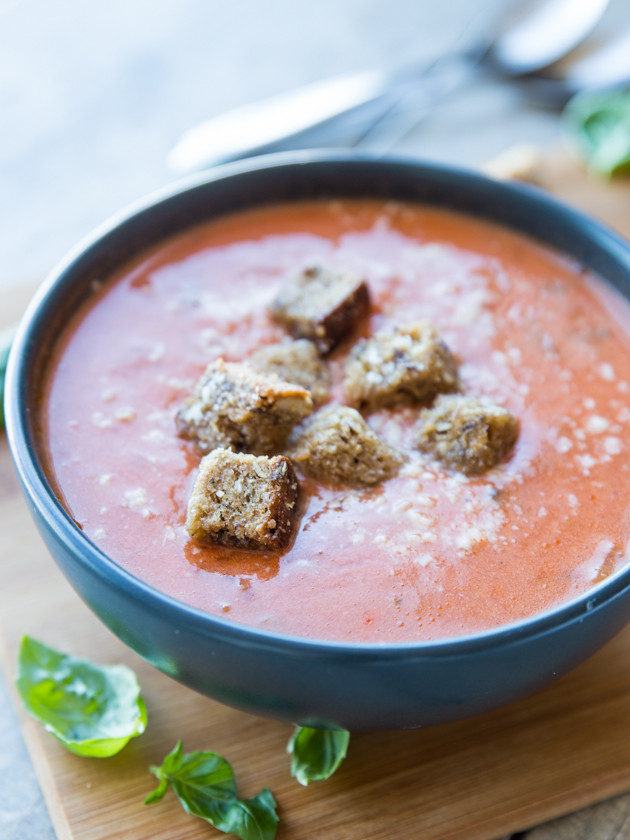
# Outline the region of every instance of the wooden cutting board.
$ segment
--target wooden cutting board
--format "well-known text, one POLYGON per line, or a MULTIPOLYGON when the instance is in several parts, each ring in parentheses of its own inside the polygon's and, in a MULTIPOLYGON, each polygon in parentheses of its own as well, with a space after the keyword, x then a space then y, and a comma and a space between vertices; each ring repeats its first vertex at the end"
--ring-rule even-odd
MULTIPOLYGON (((291 779, 285 747, 292 728, 235 711, 195 694, 150 667, 124 646, 88 611, 56 568, 36 533, 19 491, 5 441, 0 438, 0 645, 7 678, 13 679, 20 635, 28 633, 59 649, 100 662, 124 662, 137 672, 149 710, 148 731, 111 760, 85 759, 71 755, 20 710, 21 723, 60 840, 145 840, 169 840, 220 837, 206 823, 184 814, 172 793, 161 803, 147 808, 141 803, 156 783, 148 771, 182 738, 186 750, 207 749, 221 753, 233 763, 242 796, 251 796, 267 785, 279 801, 279 840, 307 840, 320 836, 340 840, 409 840, 491 840, 630 789, 630 627, 579 669, 533 697, 475 719, 423 730, 353 735, 348 758, 333 779, 304 788, 291 779)), ((547 188, 596 214, 630 237, 630 182, 608 185, 590 180, 565 154, 539 161, 537 176, 547 188)), ((9 303, 0 317, 0 329, 22 309, 29 291, 23 283, 3 296, 9 303)))

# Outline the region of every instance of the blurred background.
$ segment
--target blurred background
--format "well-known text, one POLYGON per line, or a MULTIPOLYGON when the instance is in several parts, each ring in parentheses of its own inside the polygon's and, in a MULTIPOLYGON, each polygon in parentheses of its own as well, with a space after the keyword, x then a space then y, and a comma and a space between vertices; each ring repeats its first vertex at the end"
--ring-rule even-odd
MULTIPOLYGON (((167 155, 182 133, 200 121, 233 107, 337 74, 380 68, 395 68, 430 60, 486 31, 510 0, 451 0, 447 3, 417 0, 266 0, 109 0, 105 3, 76 0, 0 0, 0 284, 43 276, 78 239, 120 207, 175 178, 167 166, 167 155)), ((483 73, 470 71, 472 81, 446 97, 395 149, 427 158, 469 165, 488 159, 516 142, 552 143, 561 132, 557 112, 523 100, 513 86, 483 73)), ((600 39, 630 16, 627 0, 616 0, 596 33, 600 39)))
MULTIPOLYGON (((25 288, 31 289, 78 240, 118 209, 177 178, 167 157, 184 132, 202 121, 247 103, 335 75, 382 68, 394 70, 416 63, 428 62, 487 33, 498 15, 511 4, 506 0, 349 0, 135 0, 0 0, 0 289, 1 311, 25 288)), ((567 142, 559 109, 533 100, 515 84, 483 70, 472 71, 459 89, 437 99, 422 120, 412 97, 404 134, 381 125, 380 148, 456 165, 477 166, 519 143, 545 148, 567 142)), ((20 737, 5 685, 0 678, 0 785, 0 836, 6 840, 50 840, 54 835, 20 737)), ((590 43, 599 44, 630 29, 629 0, 612 0, 590 43)))

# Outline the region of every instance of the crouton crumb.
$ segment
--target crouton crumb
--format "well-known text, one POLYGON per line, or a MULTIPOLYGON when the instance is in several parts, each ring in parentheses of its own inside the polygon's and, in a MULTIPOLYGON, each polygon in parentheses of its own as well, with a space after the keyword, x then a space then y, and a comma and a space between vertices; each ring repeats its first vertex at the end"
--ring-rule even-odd
POLYGON ((446 465, 470 476, 483 473, 505 458, 513 446, 518 435, 518 421, 509 411, 496 405, 463 395, 441 395, 432 408, 423 410, 420 415, 416 444, 420 450, 435 457, 446 465))
POLYGON ((282 449, 293 426, 313 411, 313 402, 309 392, 297 385, 285 382, 274 373, 260 373, 241 363, 227 363, 220 359, 207 367, 198 383, 193 394, 175 417, 179 436, 195 441, 201 452, 208 452, 218 447, 232 448, 237 451, 247 451, 257 454, 272 454, 282 449))
POLYGON ((255 369, 274 373, 287 382, 301 386, 309 391, 315 403, 322 404, 328 400, 331 381, 331 374, 329 366, 325 360, 321 358, 314 344, 305 338, 294 341, 289 340, 263 347, 247 360, 255 369))
POLYGON ((395 329, 378 332, 372 338, 360 340, 350 353, 346 364, 344 387, 350 403, 360 407, 375 408, 408 401, 429 402, 438 394, 455 391, 458 387, 457 365, 450 351, 433 326, 428 321, 418 321, 395 329))
POLYGON ((345 406, 330 406, 320 410, 295 430, 289 451, 293 462, 306 474, 318 479, 349 485, 372 485, 389 478, 397 473, 402 463, 402 456, 379 438, 355 409, 345 406))
POLYGON ((367 313, 370 303, 368 287, 364 280, 356 276, 335 271, 319 266, 315 266, 306 269, 288 281, 280 290, 270 307, 271 316, 288 329, 294 337, 312 340, 321 354, 328 353, 347 336, 367 313))
POLYGON ((290 461, 284 456, 265 457, 233 452, 226 449, 215 449, 203 458, 188 506, 186 528, 192 539, 202 542, 257 549, 282 549, 290 542, 296 521, 296 504, 298 496, 298 482, 290 461))

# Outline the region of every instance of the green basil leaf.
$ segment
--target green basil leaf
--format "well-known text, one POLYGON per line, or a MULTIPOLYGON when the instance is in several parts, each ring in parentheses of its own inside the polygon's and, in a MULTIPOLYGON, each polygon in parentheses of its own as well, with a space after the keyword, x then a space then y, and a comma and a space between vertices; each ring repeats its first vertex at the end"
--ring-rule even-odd
POLYGON ((329 778, 339 767, 346 755, 350 737, 350 733, 344 729, 331 730, 297 726, 287 746, 287 752, 292 755, 291 772, 300 784, 307 785, 311 781, 321 781, 329 778))
MULTIPOLYGON (((153 792, 148 795, 144 801, 145 806, 151 804, 161 801, 168 789, 168 779, 162 779, 158 787, 153 792)), ((154 772, 158 768, 150 767, 151 771, 154 772)))
POLYGON ((275 837, 278 820, 275 809, 276 803, 270 791, 265 789, 252 799, 238 800, 236 784, 232 768, 226 760, 215 753, 197 751, 185 755, 181 740, 170 754, 166 756, 161 766, 149 768, 161 784, 144 800, 147 805, 162 800, 169 782, 186 812, 198 816, 225 833, 232 833, 245 840, 271 840, 275 837))
POLYGON ((4 386, 7 364, 10 350, 15 330, 13 328, 0 332, 0 429, 4 428, 4 386))
POLYGON ((630 171, 630 89, 605 92, 585 92, 574 97, 566 107, 565 116, 567 123, 581 153, 585 159, 589 170, 598 175, 610 176, 630 171))
POLYGON ((146 710, 135 673, 125 666, 98 666, 87 661, 60 653, 32 638, 25 636, 22 641, 19 657, 17 689, 28 712, 43 724, 45 728, 72 752, 78 755, 94 757, 107 757, 118 753, 132 738, 144 732, 147 719, 146 710))

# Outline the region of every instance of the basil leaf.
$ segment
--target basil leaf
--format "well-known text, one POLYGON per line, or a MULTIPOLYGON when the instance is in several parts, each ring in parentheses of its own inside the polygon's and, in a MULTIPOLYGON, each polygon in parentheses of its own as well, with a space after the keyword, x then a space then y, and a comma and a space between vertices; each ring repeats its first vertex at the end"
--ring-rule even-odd
POLYGON ((144 732, 147 719, 146 710, 135 673, 125 666, 100 666, 60 653, 32 638, 25 636, 21 645, 16 686, 27 711, 66 747, 78 756, 107 757, 118 753, 132 738, 144 732))
POLYGON ((287 746, 287 752, 292 755, 291 772, 300 784, 307 785, 311 781, 321 781, 329 778, 339 767, 346 755, 350 737, 350 733, 345 729, 331 730, 297 726, 287 746))
POLYGON ((271 840, 275 837, 278 820, 275 799, 269 790, 265 789, 252 799, 238 800, 236 784, 232 768, 226 760, 215 753, 197 751, 185 755, 181 740, 159 767, 153 766, 149 769, 158 778, 160 785, 145 800, 146 805, 162 800, 169 782, 186 812, 198 816, 225 833, 232 833, 245 840, 271 840))
POLYGON ((7 364, 10 350, 15 330, 13 328, 0 332, 0 429, 4 428, 4 386, 7 364))
POLYGON ((565 116, 570 131, 587 163, 588 169, 597 175, 610 176, 630 171, 630 89, 605 92, 585 92, 573 98, 566 107, 565 116))

